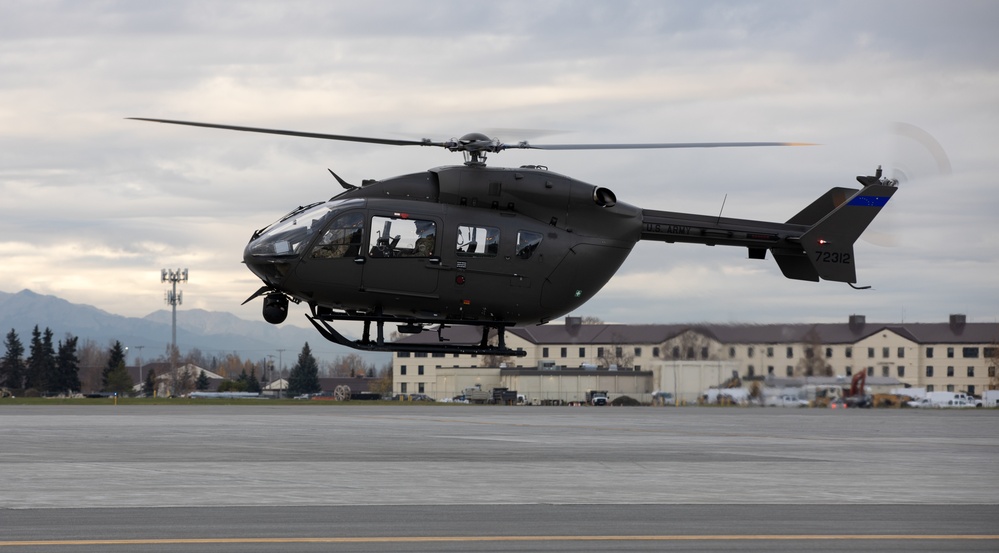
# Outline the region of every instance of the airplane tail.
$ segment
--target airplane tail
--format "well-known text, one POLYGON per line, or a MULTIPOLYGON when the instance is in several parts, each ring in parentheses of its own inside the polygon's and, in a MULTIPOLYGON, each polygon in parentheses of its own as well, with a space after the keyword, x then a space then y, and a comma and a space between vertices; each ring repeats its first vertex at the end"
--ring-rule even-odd
POLYGON ((772 253, 785 276, 794 279, 817 281, 821 279, 851 283, 856 283, 855 257, 853 250, 854 243, 897 190, 897 181, 881 178, 880 167, 875 176, 861 176, 856 178, 864 187, 860 190, 845 188, 832 189, 789 220, 788 224, 809 225, 808 229, 800 238, 801 249, 773 249, 772 253))

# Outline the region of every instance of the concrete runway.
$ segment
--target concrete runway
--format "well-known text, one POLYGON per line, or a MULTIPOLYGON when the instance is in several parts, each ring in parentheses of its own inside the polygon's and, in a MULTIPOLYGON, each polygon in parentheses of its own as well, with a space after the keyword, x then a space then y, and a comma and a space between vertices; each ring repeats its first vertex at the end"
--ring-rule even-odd
POLYGON ((536 550, 541 551, 784 550, 999 550, 999 410, 825 410, 765 408, 664 408, 377 405, 226 406, 206 400, 203 406, 0 406, 0 551, 397 551, 536 550))

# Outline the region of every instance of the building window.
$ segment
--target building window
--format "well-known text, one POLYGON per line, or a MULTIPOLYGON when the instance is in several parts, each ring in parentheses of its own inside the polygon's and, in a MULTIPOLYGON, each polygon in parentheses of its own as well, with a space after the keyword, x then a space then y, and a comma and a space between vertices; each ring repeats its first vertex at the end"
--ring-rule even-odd
POLYGON ((680 350, 679 346, 674 346, 672 349, 672 358, 677 360, 680 356, 680 350))
POLYGON ((407 384, 406 382, 402 382, 401 384, 400 382, 400 392, 404 394, 407 393, 407 384))
POLYGON ((934 375, 934 367, 932 366, 927 366, 926 369, 926 377, 933 377, 934 375))
POLYGON ((933 392, 934 390, 934 385, 930 384, 926 386, 926 391, 929 392, 933 392))
POLYGON ((419 365, 418 368, 418 375, 424 375, 424 367, 423 365, 419 365))
POLYGON ((752 347, 748 347, 747 350, 747 357, 752 358, 754 357, 754 348, 752 347))
POLYGON ((993 347, 986 347, 984 348, 983 349, 983 357, 988 358, 996 358, 997 348, 993 347))
POLYGON ((979 347, 964 347, 962 353, 963 358, 979 358, 979 347))
POLYGON ((886 365, 882 367, 882 376, 884 377, 888 377, 889 375, 890 367, 886 365))
POLYGON ((946 387, 946 391, 950 392, 954 392, 954 385, 947 385, 946 387))
POLYGON ((542 357, 547 358, 549 355, 549 348, 547 347, 543 347, 542 350, 542 357))
POLYGON ((968 385, 966 391, 969 396, 973 396, 975 393, 975 385, 968 385))
POLYGON ((634 356, 637 357, 641 357, 642 353, 642 348, 640 347, 635 347, 634 350, 634 356))
POLYGON ((755 370, 753 365, 749 365, 747 368, 747 377, 751 378, 755 376, 755 370))
POLYGON ((425 384, 421 382, 422 383, 418 383, 418 393, 425 393, 425 384))
POLYGON ((905 357, 904 353, 906 348, 902 347, 898 347, 897 352, 897 357, 901 359, 905 357))
POLYGON ((967 377, 974 377, 974 368, 973 366, 969 366, 968 368, 967 366, 967 377))
POLYGON ((846 366, 845 369, 845 375, 848 376, 852 376, 852 366, 846 366))
POLYGON ((812 348, 811 347, 807 347, 804 352, 807 359, 811 359, 814 357, 814 353, 812 348))
POLYGON ((579 357, 581 358, 585 358, 586 356, 585 351, 585 347, 580 347, 579 350, 579 357))
POLYGON ((845 350, 845 357, 848 358, 852 358, 852 347, 846 347, 845 350))
POLYGON ((888 347, 883 347, 882 350, 882 357, 885 358, 889 358, 890 354, 890 348, 888 347))
POLYGON ((875 356, 875 351, 873 347, 869 347, 868 350, 868 358, 874 358, 875 356))
POLYGON ((793 358, 793 347, 790 346, 786 348, 786 357, 789 358, 793 358))
POLYGON ((768 366, 767 369, 767 374, 769 375, 773 375, 774 373, 774 366, 768 366))
POLYGON ((406 351, 401 351, 403 352, 397 352, 397 357, 402 358, 409 358, 410 356, 410 352, 406 351))
POLYGON ((825 351, 825 357, 828 358, 832 358, 833 354, 833 350, 831 347, 827 347, 825 351))
POLYGON ((953 377, 954 375, 954 367, 952 366, 948 366, 947 369, 947 377, 953 377))
POLYGON ((897 375, 900 379, 901 378, 905 376, 905 367, 901 365, 900 364, 897 368, 897 375))
POLYGON ((415 352, 414 355, 414 357, 421 358, 426 358, 427 356, 427 352, 415 352))
POLYGON ((871 367, 867 367, 867 376, 868 376, 872 377, 874 374, 874 368, 872 365, 871 367))
POLYGON ((947 350, 947 357, 949 358, 953 358, 954 356, 954 348, 952 347, 948 347, 947 350))
POLYGON ((932 347, 927 347, 926 350, 926 357, 929 358, 933 358, 934 354, 934 348, 932 347))
POLYGON ((406 375, 407 373, 407 366, 405 365, 401 365, 400 368, 400 375, 406 375))
POLYGON ((734 347, 729 347, 728 354, 730 358, 735 358, 736 356, 736 352, 734 347))
POLYGON ((560 357, 563 358, 567 358, 567 353, 568 349, 567 347, 564 347, 560 348, 560 357))
POLYGON ((602 347, 598 347, 597 350, 597 357, 600 358, 604 357, 604 348, 602 347))
POLYGON ((615 355, 618 359, 619 358, 623 357, 623 348, 619 346, 615 346, 615 355))
POLYGON ((988 376, 993 379, 996 375, 996 368, 995 366, 992 366, 988 367, 988 376))
POLYGON ((767 357, 771 357, 770 358, 774 357, 774 348, 772 347, 767 347, 767 357))
POLYGON ((708 359, 708 348, 706 347, 702 347, 701 352, 701 358, 704 359, 708 359))
POLYGON ((786 376, 788 377, 792 377, 793 375, 793 367, 789 365, 787 366, 786 367, 786 376))
POLYGON ((660 357, 660 348, 658 347, 654 347, 653 350, 653 357, 658 358, 660 357))

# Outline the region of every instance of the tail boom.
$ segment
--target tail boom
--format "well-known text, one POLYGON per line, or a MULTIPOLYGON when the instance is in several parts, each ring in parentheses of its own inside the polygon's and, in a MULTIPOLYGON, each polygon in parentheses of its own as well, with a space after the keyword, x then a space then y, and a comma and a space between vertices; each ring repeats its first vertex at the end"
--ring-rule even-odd
POLYGON ((826 280, 856 283, 856 274, 853 244, 897 190, 897 182, 880 178, 880 169, 876 177, 857 177, 864 187, 860 189, 838 188, 831 189, 785 223, 757 221, 651 210, 643 210, 642 240, 695 243, 747 247, 751 259, 764 259, 768 250, 772 252, 782 272, 787 278, 813 281, 826 280))

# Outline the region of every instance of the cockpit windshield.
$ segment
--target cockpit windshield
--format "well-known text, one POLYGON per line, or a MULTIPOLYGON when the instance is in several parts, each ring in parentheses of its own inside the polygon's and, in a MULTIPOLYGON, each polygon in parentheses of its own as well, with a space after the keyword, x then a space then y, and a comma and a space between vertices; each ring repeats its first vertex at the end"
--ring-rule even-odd
POLYGON ((328 221, 345 207, 351 207, 364 203, 356 200, 349 201, 333 201, 320 203, 295 210, 265 229, 248 245, 247 250, 250 255, 257 256, 298 256, 316 234, 322 230, 328 221))

